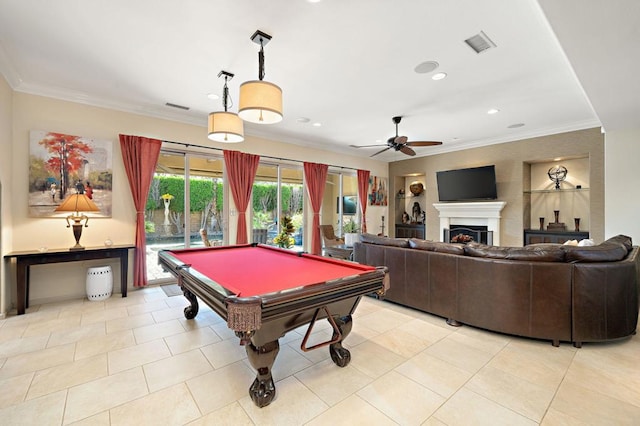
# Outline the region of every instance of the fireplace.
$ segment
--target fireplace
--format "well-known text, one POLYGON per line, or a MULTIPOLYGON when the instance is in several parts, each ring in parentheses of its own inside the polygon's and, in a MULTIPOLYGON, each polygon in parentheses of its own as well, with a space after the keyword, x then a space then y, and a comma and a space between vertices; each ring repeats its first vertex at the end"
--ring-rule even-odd
POLYGON ((466 243, 472 241, 490 245, 493 245, 493 231, 489 231, 487 226, 483 225, 461 225, 451 225, 450 228, 444 230, 444 242, 457 242, 466 243))
POLYGON ((486 227, 488 241, 489 232, 492 232, 492 242, 487 244, 500 245, 500 228, 501 212, 507 202, 475 202, 453 203, 436 203, 432 205, 439 211, 440 223, 440 234, 443 242, 451 240, 445 238, 445 230, 450 230, 454 226, 464 226, 473 230, 474 227, 482 226, 486 227))

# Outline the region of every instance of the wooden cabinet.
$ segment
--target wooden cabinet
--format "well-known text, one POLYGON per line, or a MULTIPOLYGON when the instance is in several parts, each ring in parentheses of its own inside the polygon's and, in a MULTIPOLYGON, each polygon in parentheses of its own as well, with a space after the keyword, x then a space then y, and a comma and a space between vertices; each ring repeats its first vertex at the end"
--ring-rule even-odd
POLYGON ((395 236, 398 238, 412 238, 425 239, 425 224, 395 224, 395 236))
POLYGON ((525 245, 541 243, 556 243, 561 244, 569 240, 580 240, 589 238, 589 232, 561 231, 535 230, 531 229, 524 229, 524 243, 525 245))

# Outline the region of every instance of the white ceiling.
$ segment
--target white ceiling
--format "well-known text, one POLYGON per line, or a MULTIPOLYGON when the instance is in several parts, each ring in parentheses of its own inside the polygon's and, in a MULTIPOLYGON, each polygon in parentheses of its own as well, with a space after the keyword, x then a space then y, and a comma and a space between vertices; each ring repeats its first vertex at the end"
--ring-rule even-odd
MULTIPOLYGON (((631 76, 638 68, 638 2, 634 0, 562 0, 540 0, 549 21, 536 0, 419 0, 323 0, 315 4, 306 0, 110 0, 0 0, 0 70, 15 90, 202 125, 204 144, 207 113, 222 109, 222 100, 208 100, 207 93, 221 93, 223 81, 216 76, 221 69, 237 75, 229 84, 233 100, 237 105, 238 87, 244 81, 257 79, 257 46, 249 38, 258 28, 274 37, 265 48, 267 80, 283 87, 285 119, 279 124, 264 126, 245 123, 245 134, 368 157, 380 148, 353 149, 348 146, 383 143, 396 132, 391 117, 404 115, 399 132, 413 140, 443 140, 443 146, 414 148, 418 156, 603 125, 625 126, 618 121, 638 117, 638 105, 627 84, 639 85, 631 76), (498 47, 476 55, 463 40, 484 31, 498 47), (436 60, 449 77, 439 81, 413 71, 419 63, 436 60), (602 75, 603 70, 616 71, 619 66, 600 62, 597 58, 619 60, 635 66, 615 75, 602 75), (166 101, 190 107, 189 112, 165 106, 166 101), (628 103, 624 117, 620 117, 620 95, 628 103), (501 112, 488 116, 488 109, 497 107, 501 112), (524 123, 522 127, 510 129, 508 125, 524 123), (309 119, 310 123, 299 123, 301 116, 309 119), (576 76, 583 81, 589 100, 576 76)), ((392 150, 374 158, 389 162, 409 157, 392 150)))

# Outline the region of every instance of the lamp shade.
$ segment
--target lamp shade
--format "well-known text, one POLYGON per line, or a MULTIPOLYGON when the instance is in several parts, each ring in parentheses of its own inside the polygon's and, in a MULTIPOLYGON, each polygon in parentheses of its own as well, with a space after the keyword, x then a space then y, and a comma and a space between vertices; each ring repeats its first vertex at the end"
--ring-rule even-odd
POLYGON ((240 86, 239 105, 238 115, 244 120, 249 122, 261 124, 272 124, 280 122, 283 118, 282 107, 282 91, 280 87, 272 83, 260 80, 246 81, 240 86))
POLYGON ((230 112, 214 112, 209 114, 208 123, 208 138, 214 141, 226 143, 235 143, 242 142, 244 138, 243 122, 237 114, 230 112))
POLYGON ((90 199, 84 194, 73 194, 64 199, 62 204, 58 206, 55 210, 57 212, 95 212, 100 211, 99 207, 90 199))

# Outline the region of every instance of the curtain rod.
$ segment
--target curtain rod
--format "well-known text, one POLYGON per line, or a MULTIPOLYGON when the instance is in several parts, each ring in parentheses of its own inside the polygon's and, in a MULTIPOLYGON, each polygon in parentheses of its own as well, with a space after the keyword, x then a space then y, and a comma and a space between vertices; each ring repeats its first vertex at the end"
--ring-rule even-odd
MULTIPOLYGON (((188 143, 171 141, 167 140, 163 140, 162 143, 168 143, 173 144, 182 145, 186 147, 194 147, 214 150, 221 151, 225 150, 222 148, 213 147, 188 143)), ((285 161, 296 162, 302 163, 305 161, 299 160, 295 160, 286 158, 276 157, 264 155, 258 155, 262 158, 285 161)), ((352 170, 357 171, 358 169, 350 167, 328 164, 329 167, 352 170)))

